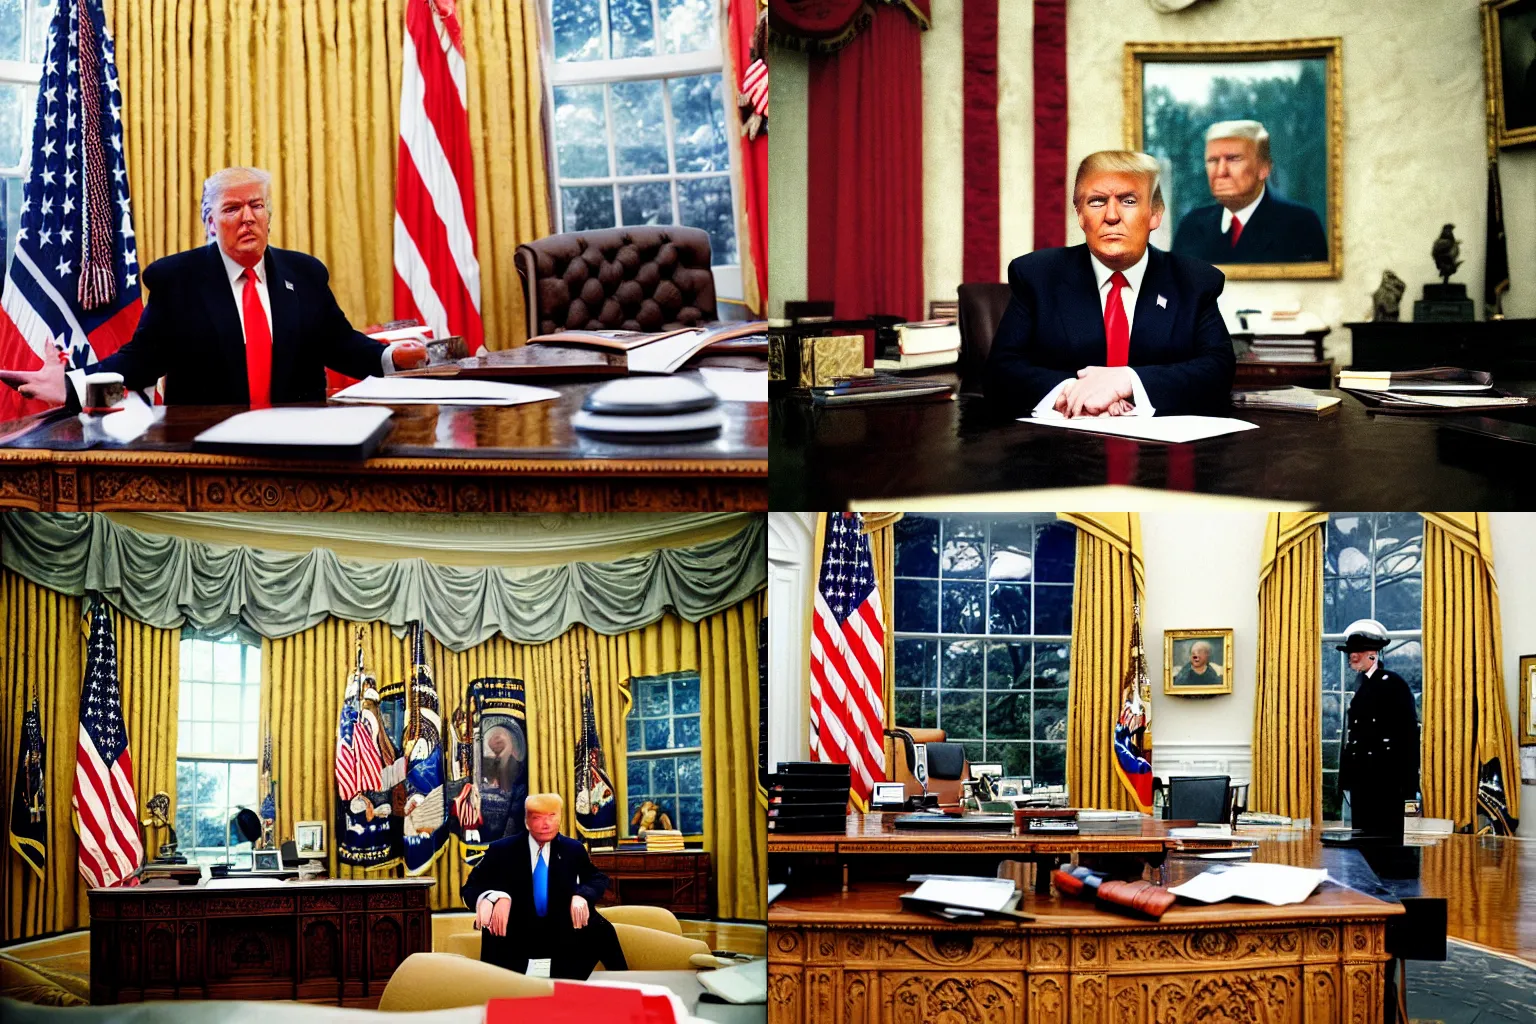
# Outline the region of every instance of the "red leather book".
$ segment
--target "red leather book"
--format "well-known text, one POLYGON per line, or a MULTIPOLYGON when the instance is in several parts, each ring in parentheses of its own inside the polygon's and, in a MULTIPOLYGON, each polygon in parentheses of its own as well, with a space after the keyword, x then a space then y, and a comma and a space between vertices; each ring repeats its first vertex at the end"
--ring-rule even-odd
POLYGON ((671 1003, 666 997, 646 995, 635 989, 556 981, 554 994, 549 996, 491 1000, 487 1003, 485 1024, 525 1024, 529 1021, 537 1021, 541 1024, 591 1024, 594 1020, 607 1024, 675 1024, 676 1019, 671 1003))

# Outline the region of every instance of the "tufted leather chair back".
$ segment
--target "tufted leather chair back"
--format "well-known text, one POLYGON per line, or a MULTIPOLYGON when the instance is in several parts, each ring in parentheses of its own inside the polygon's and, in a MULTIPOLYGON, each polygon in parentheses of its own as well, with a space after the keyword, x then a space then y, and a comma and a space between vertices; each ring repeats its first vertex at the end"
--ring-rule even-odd
POLYGON ((982 394, 984 390, 985 367, 994 337, 1011 299, 1011 289, 1007 283, 984 282, 958 285, 958 322, 962 338, 960 360, 961 394, 982 394))
POLYGON ((514 260, 524 285, 530 337, 566 329, 660 331, 717 320, 717 311, 709 237, 702 229, 675 226, 639 226, 552 235, 517 247, 514 260))

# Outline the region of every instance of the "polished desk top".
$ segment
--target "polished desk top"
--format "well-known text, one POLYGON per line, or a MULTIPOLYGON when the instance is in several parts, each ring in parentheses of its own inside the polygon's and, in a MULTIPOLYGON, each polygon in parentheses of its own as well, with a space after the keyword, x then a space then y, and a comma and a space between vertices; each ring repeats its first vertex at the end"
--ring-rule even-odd
MULTIPOLYGON (((1536 498, 1536 474, 1512 470, 1521 459, 1530 462, 1536 448, 1444 430, 1444 417, 1371 414, 1359 401, 1345 394, 1334 412, 1322 415, 1242 410, 1233 414, 1261 428, 1189 444, 1169 445, 1036 426, 999 416, 979 397, 965 397, 953 402, 889 402, 827 409, 788 394, 772 401, 770 503, 774 509, 843 510, 851 500, 1124 484, 1148 488, 1310 503, 1322 508, 1371 507, 1405 509, 1440 507, 1483 510, 1528 509, 1536 498)), ((1536 409, 1498 415, 1501 419, 1536 424, 1536 409)), ((1536 382, 1500 383, 1511 392, 1536 395, 1536 382)))
POLYGON ((1153 854, 1182 849, 1223 849, 1252 843, 1242 837, 1203 839, 1179 839, 1169 835, 1170 828, 1194 824, 1193 822, 1146 819, 1116 827, 1112 824, 1081 823, 1076 835, 1014 834, 1011 830, 950 832, 934 829, 908 830, 895 827, 896 813, 872 812, 848 814, 845 833, 768 833, 769 853, 821 853, 841 855, 915 853, 998 854, 1021 856, 1070 853, 1125 854, 1153 854))

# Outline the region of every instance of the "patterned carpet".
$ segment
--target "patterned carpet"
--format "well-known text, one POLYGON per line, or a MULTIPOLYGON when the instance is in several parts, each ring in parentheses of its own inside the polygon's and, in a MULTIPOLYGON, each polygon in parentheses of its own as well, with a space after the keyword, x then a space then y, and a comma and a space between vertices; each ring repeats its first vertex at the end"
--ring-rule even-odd
POLYGON ((1421 1024, 1536 1024, 1536 966, 1486 952, 1452 940, 1448 944, 1448 959, 1443 962, 1409 961, 1407 969, 1408 1009, 1413 1022, 1421 1024))

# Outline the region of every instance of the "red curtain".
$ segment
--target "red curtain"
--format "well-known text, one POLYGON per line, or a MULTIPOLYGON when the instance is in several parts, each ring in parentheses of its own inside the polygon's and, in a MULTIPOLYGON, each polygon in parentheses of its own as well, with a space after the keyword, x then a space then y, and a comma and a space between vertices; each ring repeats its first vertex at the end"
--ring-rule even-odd
MULTIPOLYGON (((761 314, 766 307, 768 292, 767 270, 768 248, 768 136, 762 131, 752 141, 738 133, 736 142, 739 146, 742 194, 748 236, 738 239, 744 273, 749 267, 757 285, 757 304, 754 313, 761 314)), ((758 0, 728 0, 728 35, 735 81, 726 84, 727 95, 740 93, 742 77, 752 61, 751 46, 758 13, 758 0)))
POLYGON ((1065 245, 1067 220, 1061 198, 1068 195, 1066 143, 1067 131, 1066 0, 1034 0, 1034 48, 1033 52, 1035 109, 1034 161, 1034 244, 1036 249, 1065 245))
POLYGON ((963 126, 964 130, 963 183, 964 222, 962 276, 963 282, 993 282, 1001 280, 1000 255, 1000 226, 997 52, 998 42, 998 0, 966 0, 963 16, 963 126))
POLYGON ((921 70, 919 22, 901 6, 878 4, 869 25, 836 54, 811 57, 808 106, 808 299, 834 302, 838 318, 860 318, 873 314, 893 314, 916 320, 924 317, 921 70))

